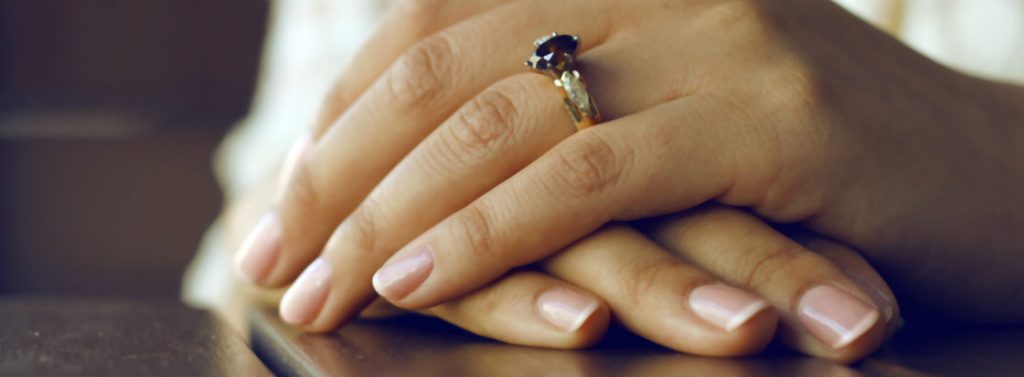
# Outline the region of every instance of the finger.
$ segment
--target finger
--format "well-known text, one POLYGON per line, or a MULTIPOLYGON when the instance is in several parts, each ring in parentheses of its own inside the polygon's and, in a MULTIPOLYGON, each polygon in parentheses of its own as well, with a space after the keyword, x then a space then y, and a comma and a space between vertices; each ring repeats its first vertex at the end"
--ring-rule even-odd
MULTIPOLYGON (((271 287, 287 283, 318 254, 333 229, 350 212, 399 160, 457 108, 494 82, 523 70, 524 51, 506 47, 523 44, 522 36, 543 34, 541 25, 563 25, 577 31, 596 44, 602 37, 606 27, 599 23, 585 22, 580 18, 562 19, 551 12, 568 4, 553 3, 542 12, 523 5, 530 2, 514 2, 444 30, 419 43, 397 60, 308 152, 307 156, 299 163, 281 196, 273 225, 278 231, 265 231, 270 234, 279 234, 280 249, 266 275, 260 282, 271 287), (501 33, 483 33, 495 25, 503 25, 501 33)), ((580 9, 585 13, 597 13, 592 10, 580 9)))
POLYGON ((728 172, 732 171, 719 143, 709 142, 718 138, 715 127, 691 127, 700 120, 682 121, 688 116, 700 116, 704 111, 701 101, 678 100, 579 132, 565 140, 520 172, 421 235, 394 255, 375 275, 377 292, 400 307, 417 308, 431 306, 481 286, 513 267, 540 260, 612 219, 623 219, 686 208, 722 194, 732 183, 728 172), (677 135, 667 138, 662 125, 677 124, 688 131, 684 138, 677 135), (663 172, 664 166, 672 166, 673 172, 663 172), (416 267, 415 273, 405 273, 408 267, 416 267))
POLYGON ((609 312, 606 304, 593 294, 553 277, 536 272, 520 271, 506 276, 494 283, 463 297, 429 309, 430 313, 455 325, 479 335, 509 343, 522 345, 557 348, 579 348, 594 344, 603 336, 609 323, 609 312))
MULTIPOLYGON (((330 329, 350 317, 353 312, 374 293, 369 284, 373 272, 402 245, 506 179, 569 135, 573 129, 560 98, 547 77, 529 73, 521 73, 492 85, 460 108, 398 164, 336 229, 323 253, 332 264, 335 275, 329 297, 321 310, 324 315, 311 324, 310 329, 330 329)), ((583 55, 630 72, 643 69, 641 61, 613 53, 602 45, 583 55)), ((667 84, 658 80, 630 80, 617 81, 614 86, 626 92, 656 91, 667 84)), ((658 104, 662 96, 634 96, 620 104, 620 110, 637 111, 658 104)))
POLYGON ((596 294, 607 302, 615 316, 631 331, 652 341, 686 353, 717 356, 735 356, 753 354, 762 350, 774 337, 778 317, 765 300, 754 295, 718 282, 714 276, 687 264, 631 227, 622 225, 614 225, 603 229, 540 263, 552 275, 596 294))
MULTIPOLYGON (((505 3, 510 0, 453 1, 447 0, 404 0, 390 7, 377 28, 364 42, 348 65, 336 79, 323 100, 316 120, 310 133, 296 141, 287 156, 281 171, 279 189, 285 187, 294 171, 295 164, 301 160, 304 154, 340 116, 401 54, 419 41, 444 28, 505 3)), ((249 271, 242 269, 247 279, 255 281, 261 271, 249 271)))
POLYGON ((571 133, 573 128, 550 81, 541 75, 524 73, 504 80, 489 88, 461 108, 392 170, 332 234, 321 255, 331 263, 333 275, 326 300, 311 323, 298 323, 313 331, 329 330, 348 320, 368 300, 377 295, 371 285, 371 276, 393 253, 410 240, 520 169, 571 133))
POLYGON ((404 52, 419 41, 447 27, 511 1, 509 0, 476 0, 472 1, 444 0, 402 0, 390 7, 377 28, 365 41, 330 89, 320 111, 319 118, 314 127, 312 136, 314 140, 318 139, 340 115, 376 81, 387 68, 404 52))
POLYGON ((807 232, 796 233, 789 236, 807 248, 827 258, 843 271, 852 281, 860 286, 865 293, 869 294, 873 302, 878 307, 883 319, 887 325, 887 332, 892 333, 902 324, 898 302, 890 287, 872 266, 857 252, 847 246, 823 237, 807 232))
POLYGON ((717 206, 707 206, 688 212, 682 216, 675 216, 651 229, 650 234, 663 245, 679 254, 689 261, 731 284, 749 289, 769 301, 780 313, 783 320, 780 332, 782 339, 795 348, 810 355, 827 358, 842 362, 850 362, 861 358, 877 349, 884 338, 886 324, 871 296, 828 259, 807 249, 778 232, 754 216, 733 208, 717 206))
MULTIPOLYGON (((368 39, 329 91, 310 135, 301 138, 294 144, 285 160, 280 177, 277 202, 313 202, 311 190, 288 190, 289 186, 304 187, 311 182, 305 181, 306 174, 297 174, 297 170, 309 157, 310 150, 334 121, 365 91, 400 54, 418 41, 449 25, 471 17, 508 1, 504 0, 487 0, 467 2, 451 1, 405 0, 391 7, 380 26, 368 39)), ((280 240, 293 232, 283 232, 281 215, 272 211, 250 233, 246 241, 236 254, 236 274, 249 282, 273 287, 280 286, 294 277, 294 269, 284 268, 284 272, 274 272, 283 249, 287 246, 304 249, 323 242, 330 230, 335 226, 343 214, 323 215, 306 223, 299 224, 299 229, 308 229, 308 234, 295 236, 299 241, 292 242, 280 240), (311 240, 303 244, 302 239, 311 240)), ((284 252, 285 265, 292 265, 291 253, 284 252)), ((298 262, 311 260, 298 252, 298 262)))

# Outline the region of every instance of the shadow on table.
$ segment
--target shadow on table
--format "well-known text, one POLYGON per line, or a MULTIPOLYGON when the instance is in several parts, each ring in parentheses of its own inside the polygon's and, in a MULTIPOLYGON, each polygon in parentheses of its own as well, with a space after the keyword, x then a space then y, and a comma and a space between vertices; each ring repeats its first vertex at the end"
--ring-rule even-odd
POLYGON ((1018 357, 1024 350, 1024 332, 1021 328, 999 329, 913 329, 900 333, 876 355, 856 365, 848 367, 823 360, 799 356, 780 349, 771 349, 763 356, 738 359, 702 357, 677 353, 618 330, 613 330, 603 343, 592 349, 577 351, 554 350, 506 345, 472 335, 436 319, 410 316, 381 320, 359 320, 330 335, 303 334, 281 323, 272 312, 256 310, 252 316, 252 338, 254 351, 279 375, 302 376, 451 376, 474 375, 515 376, 795 376, 978 376, 1018 375, 1024 369, 1018 357))

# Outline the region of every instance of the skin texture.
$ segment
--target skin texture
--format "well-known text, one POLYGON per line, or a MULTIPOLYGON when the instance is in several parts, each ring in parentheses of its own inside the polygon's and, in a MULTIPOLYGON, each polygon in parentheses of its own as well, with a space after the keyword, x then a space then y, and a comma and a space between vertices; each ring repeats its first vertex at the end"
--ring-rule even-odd
MULTIPOLYGON (((614 312, 624 327, 667 347, 688 353, 722 356, 735 356, 756 353, 772 340, 778 326, 783 342, 802 352, 843 362, 856 360, 873 351, 887 332, 899 325, 895 299, 883 281, 859 255, 844 246, 813 236, 803 237, 808 249, 776 232, 749 214, 725 207, 714 206, 645 222, 646 229, 658 240, 650 239, 632 227, 619 224, 605 227, 539 264, 536 270, 518 270, 473 293, 418 312, 438 317, 477 334, 516 344, 558 348, 585 347, 600 339, 609 324, 609 313, 614 312), (818 283, 838 285, 878 307, 889 306, 895 315, 880 322, 857 341, 839 349, 833 349, 805 331, 790 309, 804 288, 818 283), (765 294, 775 309, 762 310, 733 331, 725 331, 695 315, 685 303, 687 295, 694 288, 718 281, 765 294), (601 306, 578 330, 570 332, 560 331, 538 316, 534 301, 540 293, 554 289, 569 289, 591 294, 599 300, 601 306), (754 250, 801 254, 810 263, 791 267, 750 270, 757 263, 754 250), (882 287, 884 297, 877 299, 872 296, 872 287, 882 287), (849 276, 860 276, 865 285, 849 276)), ((232 205, 226 215, 233 245, 241 242, 242 231, 250 227, 268 201, 273 188, 256 190, 232 205)), ((401 312, 383 301, 377 300, 360 314, 365 317, 391 316, 401 312)), ((281 299, 270 291, 251 290, 242 286, 242 293, 251 299, 274 305, 281 299)))
MULTIPOLYGON (((254 282, 271 288, 289 283, 317 256, 325 258, 334 271, 328 296, 307 330, 326 331, 352 318, 375 298, 370 278, 383 264, 430 249, 432 266, 398 295, 378 283, 377 290, 399 307, 419 311, 464 300, 517 267, 543 260, 581 241, 605 224, 685 211, 708 201, 751 209, 754 215, 733 209, 698 209, 691 215, 728 230, 777 247, 721 260, 694 257, 722 254, 712 242, 691 249, 672 248, 668 225, 645 228, 667 254, 672 252, 715 277, 761 295, 780 313, 782 338, 804 353, 850 361, 876 348, 890 322, 880 321, 844 350, 836 350, 809 335, 794 314, 799 296, 823 281, 880 309, 882 304, 847 278, 834 259, 824 258, 785 238, 756 218, 787 223, 858 248, 883 271, 902 298, 909 297, 922 313, 988 321, 1017 321, 1024 315, 1024 302, 995 287, 1020 286, 1024 264, 1004 262, 1021 254, 1012 232, 1024 224, 1023 174, 1017 166, 1022 145, 1019 102, 1021 89, 971 78, 938 66, 827 2, 794 0, 765 2, 748 1, 662 2, 571 1, 555 3, 525 0, 496 2, 405 2, 398 5, 368 45, 372 52, 342 74, 305 149, 301 147, 272 211, 280 220, 279 256, 254 282), (581 68, 607 122, 574 135, 551 83, 540 75, 521 73, 525 52, 510 47, 551 31, 564 29, 581 35, 581 68), (791 272, 786 262, 811 265, 805 274, 791 272)), ((766 338, 751 335, 746 341, 699 350, 664 339, 658 342, 683 351, 711 354, 742 354, 756 351, 766 338)), ((596 277, 574 281, 567 270, 551 269, 556 277, 583 287, 596 277)), ((569 342, 523 343, 573 347, 597 338, 582 336, 569 342)), ((598 295, 612 308, 630 293, 598 295)), ((740 242, 727 250, 752 250, 740 242)))

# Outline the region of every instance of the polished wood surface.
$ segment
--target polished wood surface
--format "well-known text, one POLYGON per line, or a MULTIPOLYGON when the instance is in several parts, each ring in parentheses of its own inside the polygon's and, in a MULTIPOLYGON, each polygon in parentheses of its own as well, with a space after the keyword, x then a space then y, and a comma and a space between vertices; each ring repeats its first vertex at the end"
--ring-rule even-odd
POLYGON ((240 336, 210 314, 173 302, 122 301, 96 299, 58 299, 0 298, 0 376, 273 376, 248 348, 240 336))
POLYGON ((793 354, 782 349, 771 349, 763 356, 739 359, 713 358, 679 354, 618 330, 614 331, 596 348, 579 351, 565 351, 505 345, 475 336, 435 319, 411 316, 379 320, 359 320, 332 334, 324 335, 304 334, 280 322, 272 310, 254 310, 251 316, 252 347, 278 375, 287 376, 637 376, 819 376, 1024 376, 1024 327, 963 328, 940 325, 908 327, 901 331, 875 355, 853 366, 846 366, 793 354))
POLYGON ((512 346, 475 336, 433 318, 414 316, 355 321, 334 333, 321 335, 303 333, 279 321, 273 309, 253 309, 249 319, 251 350, 237 333, 207 312, 191 309, 175 302, 132 301, 101 299, 0 298, 0 376, 311 376, 632 376, 909 376, 1024 376, 1024 327, 960 327, 944 325, 910 325, 896 334, 878 353, 855 365, 846 366, 794 354, 776 347, 761 356, 738 359, 700 357, 673 352, 617 329, 612 331, 603 343, 591 349, 571 351, 512 346))

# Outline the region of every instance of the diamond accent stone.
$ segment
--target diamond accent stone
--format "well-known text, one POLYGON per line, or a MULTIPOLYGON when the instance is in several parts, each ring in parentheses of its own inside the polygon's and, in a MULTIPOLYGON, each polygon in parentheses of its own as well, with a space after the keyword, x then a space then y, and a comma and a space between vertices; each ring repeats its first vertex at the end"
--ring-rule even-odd
POLYGON ((589 111, 590 105, 590 98, 585 86, 580 79, 578 72, 574 71, 567 71, 562 73, 560 80, 560 85, 565 91, 569 101, 577 108, 583 111, 589 111))

